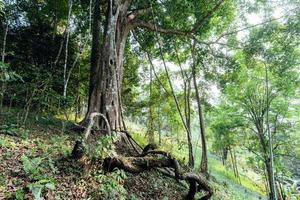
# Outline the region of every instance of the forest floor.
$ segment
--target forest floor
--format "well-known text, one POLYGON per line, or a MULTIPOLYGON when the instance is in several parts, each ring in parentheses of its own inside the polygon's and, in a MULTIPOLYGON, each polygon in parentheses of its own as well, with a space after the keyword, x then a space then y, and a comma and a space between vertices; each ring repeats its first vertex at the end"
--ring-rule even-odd
MULTIPOLYGON (((141 199, 149 200, 151 199, 176 200, 182 199, 189 189, 186 183, 178 183, 173 179, 164 176, 156 170, 147 171, 139 174, 133 174, 127 173, 121 170, 116 170, 111 173, 106 173, 102 170, 100 162, 84 159, 76 162, 69 158, 75 141, 80 135, 74 132, 61 130, 62 124, 67 125, 68 123, 54 118, 38 117, 29 116, 26 128, 20 128, 15 125, 18 123, 14 115, 0 115, 0 199, 40 199, 43 197, 50 200, 53 199, 126 199, 130 200, 141 199)), ((213 199, 262 199, 263 197, 258 193, 250 190, 236 183, 220 173, 213 172, 214 178, 213 184, 216 191, 213 199)))

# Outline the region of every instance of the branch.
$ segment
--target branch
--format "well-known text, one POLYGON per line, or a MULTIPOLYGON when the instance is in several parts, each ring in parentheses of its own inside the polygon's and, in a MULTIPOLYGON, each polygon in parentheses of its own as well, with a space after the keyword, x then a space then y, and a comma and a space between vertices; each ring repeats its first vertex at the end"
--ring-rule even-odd
MULTIPOLYGON (((248 26, 238 29, 235 30, 231 32, 227 32, 220 35, 216 40, 214 40, 216 41, 211 43, 215 43, 217 42, 222 38, 226 36, 227 36, 241 32, 249 29, 254 28, 258 26, 265 25, 263 24, 269 23, 275 21, 276 21, 285 17, 286 17, 286 15, 282 15, 282 16, 275 18, 274 18, 264 21, 263 22, 248 26)), ((286 11, 289 13, 297 9, 299 9, 299 7, 297 7, 293 9, 286 11)))
POLYGON ((202 20, 197 22, 194 26, 194 27, 191 32, 195 32, 201 28, 207 20, 211 18, 212 16, 220 7, 225 1, 226 0, 220 0, 215 6, 212 10, 210 10, 207 14, 202 20))
POLYGON ((156 71, 150 55, 150 54, 146 48, 143 48, 143 47, 137 37, 135 33, 133 32, 132 31, 133 35, 133 36, 136 41, 139 45, 141 49, 145 52, 149 63, 154 73, 154 75, 159 84, 163 89, 167 95, 171 96, 170 92, 169 92, 160 79, 156 71))
MULTIPOLYGON (((159 32, 159 33, 170 34, 181 36, 190 36, 202 27, 207 20, 211 18, 214 13, 218 10, 225 0, 220 0, 215 6, 212 10, 210 10, 207 14, 202 20, 195 23, 193 28, 191 30, 187 31, 178 30, 174 29, 163 28, 158 26, 157 25, 150 22, 151 21, 146 22, 141 20, 136 19, 135 18, 135 15, 131 16, 131 14, 127 17, 132 17, 134 18, 131 18, 136 20, 131 21, 132 28, 140 27, 143 28, 150 29, 148 30, 159 32)), ((137 13, 144 13, 149 9, 142 9, 137 13)))
POLYGON ((149 12, 150 12, 150 8, 148 7, 149 8, 145 8, 130 10, 128 14, 127 13, 127 18, 130 20, 136 19, 138 16, 145 14, 149 12))
POLYGON ((191 35, 191 32, 189 31, 183 31, 174 29, 170 29, 159 27, 154 24, 150 22, 146 22, 138 19, 136 19, 131 22, 132 28, 140 27, 141 28, 145 28, 149 30, 158 32, 160 33, 169 34, 181 36, 186 36, 191 35))

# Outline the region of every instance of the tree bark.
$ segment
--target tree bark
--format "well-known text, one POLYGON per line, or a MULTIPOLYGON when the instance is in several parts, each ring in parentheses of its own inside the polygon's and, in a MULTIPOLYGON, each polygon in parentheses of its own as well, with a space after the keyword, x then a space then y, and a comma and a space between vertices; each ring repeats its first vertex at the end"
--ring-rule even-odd
MULTIPOLYGON (((167 29, 153 25, 150 21, 146 22, 138 18, 141 15, 149 14, 149 9, 139 9, 128 12, 128 8, 133 1, 131 0, 106 0, 108 1, 95 0, 94 6, 93 19, 91 65, 90 76, 88 110, 84 120, 82 122, 83 125, 88 124, 89 117, 91 113, 96 112, 102 113, 108 120, 113 130, 120 130, 126 127, 122 124, 121 87, 123 72, 123 59, 125 44, 129 31, 137 27, 144 28, 149 30, 166 34, 179 35, 189 37, 203 26, 220 7, 223 4, 224 0, 220 0, 201 20, 196 21, 192 29, 188 31, 179 31, 167 29)), ((160 51, 170 86, 180 117, 188 135, 188 140, 191 141, 191 134, 187 127, 172 86, 164 58, 163 58, 161 46, 159 46, 160 51)), ((105 129, 105 124, 103 120, 96 123, 99 128, 105 129)), ((189 152, 190 158, 193 158, 193 153, 189 152)), ((153 20, 155 24, 154 14, 152 9, 153 20)), ((152 6, 150 1, 151 9, 152 6)))
POLYGON ((101 51, 101 46, 102 46, 100 41, 101 35, 102 20, 103 20, 101 16, 101 7, 100 0, 95 0, 94 4, 92 28, 92 43, 91 52, 90 65, 91 63, 90 70, 89 95, 88 104, 88 111, 83 122, 85 126, 88 122, 89 115, 94 112, 97 112, 100 108, 100 88, 98 85, 99 76, 98 72, 100 67, 101 51))
MULTIPOLYGON (((88 113, 87 112, 83 125, 88 120, 90 113, 97 112, 104 114, 107 118, 112 128, 119 131, 123 127, 120 100, 120 90, 123 73, 123 58, 126 39, 130 29, 126 19, 129 1, 111 0, 107 3, 107 8, 101 5, 100 0, 96 0, 95 5, 93 19, 93 28, 92 35, 93 39, 92 43, 91 66, 88 113), (102 20, 101 9, 106 11, 102 20), (100 37, 102 34, 103 38, 100 37)), ((105 128, 105 125, 101 119, 96 125, 100 128, 105 128)))
POLYGON ((264 115, 261 116, 263 117, 258 118, 255 122, 256 130, 257 128, 257 133, 259 140, 261 150, 265 167, 266 173, 266 177, 268 185, 269 197, 270 200, 277 200, 276 190, 275 185, 273 168, 271 164, 270 156, 268 153, 269 151, 268 146, 268 142, 264 134, 264 130, 263 126, 264 122, 264 115))

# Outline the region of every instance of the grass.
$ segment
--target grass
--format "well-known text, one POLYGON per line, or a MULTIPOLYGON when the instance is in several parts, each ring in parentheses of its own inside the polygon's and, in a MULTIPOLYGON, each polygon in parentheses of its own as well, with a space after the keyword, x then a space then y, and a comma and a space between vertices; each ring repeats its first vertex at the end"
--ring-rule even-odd
POLYGON ((225 182, 230 186, 235 186, 235 187, 231 187, 237 195, 239 195, 245 193, 246 195, 256 193, 260 195, 265 196, 266 195, 264 191, 262 189, 263 186, 256 185, 258 184, 249 178, 244 175, 240 175, 240 179, 241 183, 239 183, 239 181, 234 175, 233 171, 224 166, 220 161, 210 156, 209 163, 209 169, 211 173, 218 181, 225 182), (237 186, 241 185, 243 187, 237 187, 237 186))

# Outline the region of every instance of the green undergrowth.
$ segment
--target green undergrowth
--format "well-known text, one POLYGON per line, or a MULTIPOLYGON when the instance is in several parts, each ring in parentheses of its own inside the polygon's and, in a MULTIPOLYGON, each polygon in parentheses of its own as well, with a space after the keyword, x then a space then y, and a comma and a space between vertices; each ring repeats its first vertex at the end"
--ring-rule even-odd
POLYGON ((212 155, 210 155, 209 162, 209 170, 211 175, 215 178, 217 182, 227 188, 230 192, 235 198, 236 199, 256 199, 263 198, 265 195, 264 191, 260 188, 264 186, 260 186, 258 185, 253 181, 249 178, 243 175, 240 175, 240 183, 239 181, 234 175, 233 171, 227 167, 225 167, 222 163, 222 162, 217 159, 212 155))
MULTIPOLYGON (((155 199, 168 199, 166 196, 170 197, 169 199, 180 199, 180 195, 186 194, 187 188, 179 186, 174 180, 150 171, 137 176, 134 176, 121 170, 116 170, 110 173, 104 173, 100 167, 91 168, 87 161, 77 163, 72 161, 68 157, 71 153, 75 140, 81 136, 78 134, 64 130, 62 125, 66 126, 72 122, 61 120, 55 117, 30 114, 25 125, 20 125, 17 113, 13 113, 0 116, 0 162, 0 199, 46 199, 82 199, 90 197, 94 199, 101 197, 101 199, 144 199, 152 196, 155 199), (180 191, 177 195, 173 190, 180 191), (158 185, 151 185, 154 181, 158 185)), ((241 181, 242 185, 240 185, 230 169, 223 166, 216 156, 212 154, 209 157, 209 170, 213 177, 212 182, 216 191, 213 199, 217 200, 242 199, 258 199, 263 192, 254 182, 245 176, 241 176, 241 181)), ((162 142, 159 148, 172 153, 180 162, 187 162, 187 151, 185 143, 178 145, 178 141, 171 137, 163 137, 162 142)), ((104 137, 96 143, 95 152, 91 152, 91 162, 97 158, 113 153, 114 149, 111 145, 111 137, 104 137)), ((129 131, 138 143, 145 147, 147 140, 144 135, 145 131, 143 127, 134 127, 130 126, 129 131)), ((196 166, 199 166, 200 149, 198 147, 195 152, 196 166)))
POLYGON ((75 141, 81 137, 77 132, 67 131, 66 126, 72 122, 61 120, 56 117, 46 116, 30 113, 26 121, 26 124, 22 124, 18 114, 19 110, 12 110, 0 116, 0 199, 18 199, 16 200, 31 199, 37 200, 46 199, 92 199, 115 200, 166 199, 179 200, 186 192, 187 188, 181 186, 173 179, 169 179, 154 171, 148 171, 139 175, 133 175, 120 170, 115 170, 112 172, 104 172, 101 165, 101 158, 106 156, 115 154, 115 149, 112 144, 115 140, 109 136, 99 138, 94 145, 95 148, 88 150, 88 156, 76 162, 69 158, 75 142, 75 141))
MULTIPOLYGON (((73 148, 75 137, 57 132, 49 131, 41 132, 36 129, 30 129, 28 139, 19 138, 18 133, 13 136, 2 133, 0 135, 0 199, 15 199, 19 200, 28 199, 40 200, 45 199, 105 199, 103 200, 115 199, 126 200, 129 195, 124 188, 124 182, 127 176, 125 172, 121 170, 116 170, 106 174, 96 162, 95 166, 91 164, 93 157, 76 162, 69 157, 73 148)), ((105 138, 98 143, 101 143, 101 149, 96 148, 93 154, 100 156, 110 151, 108 140, 105 138), (101 150, 101 154, 97 153, 101 150)))

